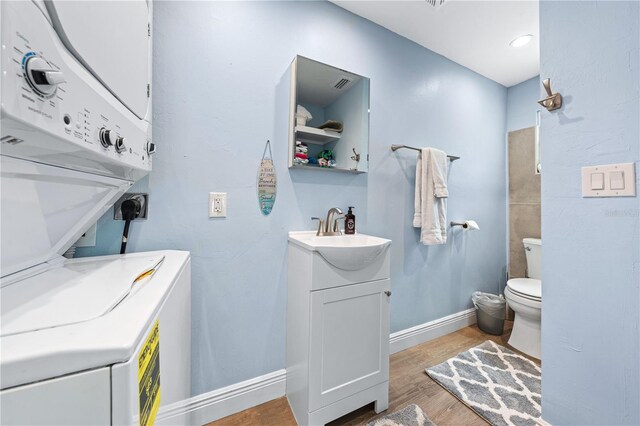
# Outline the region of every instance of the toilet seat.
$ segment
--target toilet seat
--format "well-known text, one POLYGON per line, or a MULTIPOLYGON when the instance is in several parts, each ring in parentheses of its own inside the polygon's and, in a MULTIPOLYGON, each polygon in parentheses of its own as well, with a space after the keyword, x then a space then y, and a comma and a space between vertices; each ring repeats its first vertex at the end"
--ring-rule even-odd
POLYGON ((541 280, 526 278, 516 278, 508 280, 507 284, 507 288, 513 293, 519 296, 530 300, 537 301, 541 301, 541 280))

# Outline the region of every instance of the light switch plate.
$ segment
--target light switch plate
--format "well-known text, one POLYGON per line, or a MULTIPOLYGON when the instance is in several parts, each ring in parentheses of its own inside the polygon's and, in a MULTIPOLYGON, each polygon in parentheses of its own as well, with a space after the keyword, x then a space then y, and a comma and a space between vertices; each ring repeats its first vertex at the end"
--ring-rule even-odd
POLYGON ((582 197, 624 197, 636 195, 636 186, 635 167, 634 163, 622 163, 615 164, 592 166, 582 167, 582 197), (604 185, 599 184, 601 174, 604 178, 604 185))
POLYGON ((209 218, 215 218, 226 217, 227 209, 227 193, 217 192, 209 192, 209 218))

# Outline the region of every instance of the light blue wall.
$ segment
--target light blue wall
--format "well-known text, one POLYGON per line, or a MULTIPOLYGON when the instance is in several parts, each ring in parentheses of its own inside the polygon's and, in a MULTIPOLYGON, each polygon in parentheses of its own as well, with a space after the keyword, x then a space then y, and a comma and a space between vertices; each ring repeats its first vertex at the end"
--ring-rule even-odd
MULTIPOLYGON (((505 134, 506 88, 328 2, 156 2, 154 8, 154 139, 158 147, 152 174, 135 188, 149 191, 151 203, 148 221, 133 224, 129 245, 130 252, 168 248, 190 250, 193 257, 193 389, 195 395, 285 367, 286 232, 313 228, 310 217, 325 214, 329 207, 354 205, 358 231, 393 239, 391 329, 397 331, 470 308, 470 294, 476 290, 495 291, 504 285, 506 258, 505 134), (358 175, 287 169, 288 97, 282 94, 282 77, 297 53, 371 78, 370 174, 358 175), (411 227, 416 154, 411 151, 391 152, 391 143, 438 147, 461 157, 450 169, 449 219, 475 219, 482 230, 451 234, 447 246, 428 247, 418 244, 419 231, 411 227), (273 214, 264 218, 258 210, 255 185, 257 170, 266 139, 271 139, 278 177, 278 195, 273 214), (210 219, 206 216, 209 191, 228 191, 228 218, 210 219)), ((78 250, 81 255, 116 253, 122 222, 113 222, 109 213, 99 221, 97 248, 78 250)))
POLYGON ((563 95, 564 103, 562 110, 541 113, 543 267, 542 354, 543 361, 542 384, 543 418, 551 424, 594 425, 640 424, 640 204, 639 198, 581 198, 581 166, 635 161, 637 172, 640 158, 640 59, 640 2, 585 2, 540 1, 541 60, 541 77, 551 78, 552 88, 563 95))
POLYGON ((539 76, 532 78, 507 89, 507 132, 521 129, 531 127, 536 125, 536 117, 537 111, 541 108, 537 102, 541 97, 541 85, 539 76))

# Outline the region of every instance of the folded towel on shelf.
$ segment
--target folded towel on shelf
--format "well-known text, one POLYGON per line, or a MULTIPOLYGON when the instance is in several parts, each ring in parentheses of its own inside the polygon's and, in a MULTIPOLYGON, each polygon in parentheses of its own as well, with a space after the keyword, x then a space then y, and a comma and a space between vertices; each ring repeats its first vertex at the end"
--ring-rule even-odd
POLYGON ((448 160, 445 152, 434 148, 422 148, 417 161, 416 170, 415 197, 413 226, 421 229, 420 241, 426 245, 445 244, 447 239, 446 200, 448 196, 447 181, 447 172, 448 160))
POLYGON ((311 120, 313 117, 309 111, 304 107, 301 105, 297 105, 296 114, 296 125, 305 126, 309 120, 311 120))
POLYGON ((308 159, 308 158, 307 154, 297 153, 295 155, 296 158, 303 159, 308 159))
POLYGON ((341 133, 343 130, 343 123, 335 120, 327 120, 326 122, 319 126, 317 128, 336 132, 341 133))
POLYGON ((309 163, 309 160, 307 159, 294 158, 293 163, 295 165, 305 165, 309 163))

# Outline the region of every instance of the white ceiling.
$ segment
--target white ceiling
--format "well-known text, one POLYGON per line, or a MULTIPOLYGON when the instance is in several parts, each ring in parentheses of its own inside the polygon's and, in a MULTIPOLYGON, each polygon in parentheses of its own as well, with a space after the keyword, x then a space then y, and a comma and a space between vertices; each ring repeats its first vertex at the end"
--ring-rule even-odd
POLYGON ((497 1, 475 0, 447 0, 441 5, 434 7, 425 0, 403 1, 395 0, 379 1, 357 0, 347 1, 331 0, 337 5, 384 27, 507 87, 513 86, 539 74, 539 23, 538 0, 497 1), (520 48, 513 48, 509 46, 510 41, 523 34, 533 34, 535 38, 527 45, 520 48))

